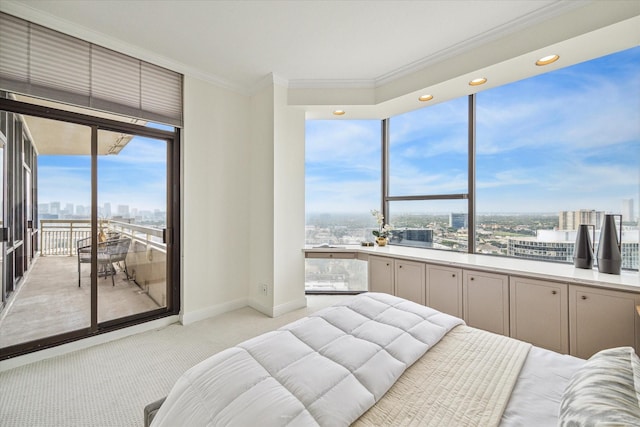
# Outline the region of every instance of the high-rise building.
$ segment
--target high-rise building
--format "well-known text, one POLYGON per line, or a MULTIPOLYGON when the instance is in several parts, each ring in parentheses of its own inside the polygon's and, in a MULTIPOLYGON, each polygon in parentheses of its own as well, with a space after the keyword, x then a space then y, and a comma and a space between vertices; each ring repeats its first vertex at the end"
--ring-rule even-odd
POLYGON ((604 216, 604 211, 582 209, 577 211, 561 211, 559 214, 559 225, 558 230, 565 231, 577 230, 579 225, 584 224, 593 225, 598 229, 601 227, 604 216))
POLYGON ((50 205, 50 211, 49 213, 56 215, 60 214, 60 202, 51 202, 50 205))
POLYGON ((124 218, 128 218, 129 216, 129 205, 118 205, 117 208, 117 214, 120 216, 124 218))
POLYGON ((104 203, 103 212, 104 217, 106 218, 110 218, 112 215, 111 209, 111 205, 109 202, 105 202, 107 203, 104 203))
POLYGON ((632 222, 635 220, 634 211, 634 204, 633 206, 634 200, 632 199, 623 199, 622 202, 622 218, 623 222, 632 222))

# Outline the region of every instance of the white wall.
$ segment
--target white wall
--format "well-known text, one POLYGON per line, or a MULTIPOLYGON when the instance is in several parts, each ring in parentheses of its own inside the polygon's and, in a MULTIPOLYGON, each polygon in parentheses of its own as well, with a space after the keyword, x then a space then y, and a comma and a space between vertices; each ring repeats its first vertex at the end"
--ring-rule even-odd
POLYGON ((252 97, 251 106, 251 174, 251 264, 250 305, 260 311, 271 316, 276 316, 307 305, 304 290, 304 258, 301 250, 304 245, 304 165, 305 119, 304 111, 287 106, 287 89, 271 82, 252 97), (263 284, 269 288, 266 296, 260 291, 263 284))
POLYGON ((248 163, 250 155, 250 99, 195 78, 184 76, 184 130, 182 143, 183 173, 182 252, 182 322, 188 323, 246 305, 248 301, 249 274, 248 261, 250 234, 250 174, 248 163))
POLYGON ((276 316, 307 305, 304 293, 304 258, 301 250, 304 244, 304 140, 305 118, 304 111, 287 106, 287 92, 285 88, 270 83, 250 98, 186 75, 184 87, 183 183, 182 244, 182 322, 188 323, 240 307, 249 305, 270 316, 276 316), (263 283, 269 288, 265 296, 261 290, 263 283))
POLYGON ((274 224, 273 175, 274 166, 273 135, 274 131, 273 112, 273 85, 269 84, 251 98, 251 192, 251 212, 250 221, 251 239, 249 251, 250 257, 250 281, 249 292, 250 306, 268 315, 272 315, 273 303, 273 260, 274 224), (267 285, 268 291, 266 296, 260 292, 261 285, 267 285))
POLYGON ((304 290, 304 256, 301 250, 305 242, 305 111, 288 106, 287 89, 277 84, 274 88, 274 251, 274 315, 278 315, 294 309, 306 306, 306 300, 304 290))

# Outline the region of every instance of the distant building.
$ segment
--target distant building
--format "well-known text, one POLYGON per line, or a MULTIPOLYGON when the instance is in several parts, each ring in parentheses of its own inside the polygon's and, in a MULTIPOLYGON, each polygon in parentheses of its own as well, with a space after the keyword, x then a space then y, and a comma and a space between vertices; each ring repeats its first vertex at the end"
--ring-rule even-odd
POLYGON ((594 225, 596 229, 600 229, 605 214, 604 211, 589 210, 584 209, 576 211, 563 211, 559 213, 559 225, 558 230, 577 230, 579 225, 583 224, 594 225))
MULTIPOLYGON (((576 235, 576 231, 538 230, 537 237, 508 238, 508 256, 534 260, 573 263, 573 258, 576 235)), ((637 270, 640 266, 639 256, 640 238, 640 230, 623 230, 621 250, 622 258, 622 268, 637 270)), ((600 231, 596 230, 594 246, 595 245, 594 258, 597 257, 598 244, 600 231)), ((597 264, 597 259, 593 264, 597 264)))
POLYGON ((60 213, 60 202, 51 202, 49 205, 49 213, 55 215, 61 214, 60 213))
POLYGON ((403 245, 421 247, 432 247, 433 243, 433 230, 420 228, 421 229, 410 229, 397 229, 392 232, 391 243, 399 245, 403 245))
POLYGON ((127 218, 130 216, 129 213, 129 205, 118 205, 117 208, 117 215, 123 217, 123 218, 127 218))
POLYGON ((103 208, 103 214, 105 218, 109 218, 112 216, 111 205, 108 201, 107 203, 104 203, 103 208))
POLYGON ((623 222, 632 222, 635 220, 633 199, 623 199, 622 202, 622 218, 623 222))
POLYGON ((466 213, 450 213, 449 216, 449 227, 458 229, 461 228, 468 228, 468 214, 466 213))

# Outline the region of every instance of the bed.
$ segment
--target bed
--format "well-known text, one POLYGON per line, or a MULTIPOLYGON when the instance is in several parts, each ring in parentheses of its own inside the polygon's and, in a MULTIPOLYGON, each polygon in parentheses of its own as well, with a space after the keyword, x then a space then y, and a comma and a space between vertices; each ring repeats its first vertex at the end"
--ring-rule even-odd
POLYGON ((619 425, 640 426, 640 361, 632 348, 624 347, 600 352, 587 361, 545 350, 517 340, 469 327, 460 319, 391 295, 376 293, 365 293, 218 353, 187 371, 176 383, 167 397, 145 408, 145 424, 154 427, 183 425, 196 426, 317 426, 492 426, 619 425))

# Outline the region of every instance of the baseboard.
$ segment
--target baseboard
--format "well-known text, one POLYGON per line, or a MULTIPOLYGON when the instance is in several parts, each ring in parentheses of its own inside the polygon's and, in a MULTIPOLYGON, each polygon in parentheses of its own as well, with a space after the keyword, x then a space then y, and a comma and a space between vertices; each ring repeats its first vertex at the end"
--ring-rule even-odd
POLYGON ((264 306, 254 299, 250 299, 248 305, 252 308, 270 317, 274 317, 273 312, 273 307, 264 306))
POLYGON ((273 308, 273 317, 277 317, 279 316, 295 310, 307 307, 307 301, 306 297, 302 297, 302 298, 278 305, 273 308))
POLYGON ((180 320, 183 325, 187 325, 192 323, 212 317, 250 305, 245 297, 235 300, 198 310, 191 312, 184 313, 180 315, 180 320))
POLYGON ((165 327, 179 321, 179 317, 174 315, 146 322, 109 332, 85 338, 65 344, 54 347, 41 350, 23 355, 0 361, 0 372, 2 372, 32 363, 73 352, 141 333, 165 327))
POLYGON ((303 308, 307 307, 307 300, 305 296, 303 298, 285 303, 274 307, 267 307, 254 300, 249 300, 249 306, 262 313, 270 317, 277 317, 292 311, 303 308))

